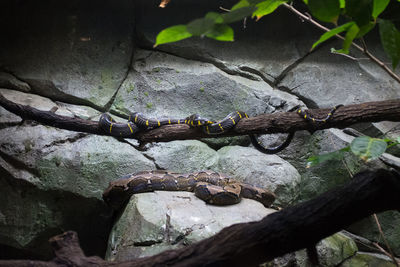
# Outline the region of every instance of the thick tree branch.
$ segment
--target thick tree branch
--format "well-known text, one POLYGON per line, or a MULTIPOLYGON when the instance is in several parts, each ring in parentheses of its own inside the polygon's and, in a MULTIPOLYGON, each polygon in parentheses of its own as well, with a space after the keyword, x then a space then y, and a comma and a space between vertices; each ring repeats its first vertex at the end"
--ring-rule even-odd
MULTIPOLYGON (((210 137, 218 137, 240 135, 255 134, 284 133, 301 130, 307 130, 311 132, 318 130, 330 128, 344 128, 355 123, 364 122, 393 121, 400 121, 400 99, 395 100, 379 101, 343 106, 338 109, 327 123, 313 124, 303 119, 295 112, 287 112, 268 114, 264 114, 249 118, 240 120, 233 130, 217 136, 204 134, 200 129, 192 128, 187 125, 168 125, 148 131, 140 133, 132 137, 142 142, 165 142, 175 140, 196 139, 210 137)), ((58 115, 52 112, 46 111, 42 111, 32 107, 15 103, 7 99, 0 94, 0 105, 7 110, 28 120, 34 120, 42 124, 73 131, 84 132, 101 135, 108 135, 99 126, 97 121, 86 120, 58 115)), ((307 111, 317 118, 325 117, 330 109, 316 109, 307 111)))
POLYGON ((85 257, 79 246, 76 233, 68 232, 50 239, 53 248, 57 257, 50 262, 18 261, 0 261, 0 266, 54 266, 106 266, 244 266, 254 266, 293 251, 312 246, 320 240, 333 234, 351 224, 374 213, 395 209, 400 211, 400 174, 385 170, 360 172, 348 184, 330 191, 308 201, 272 214, 257 222, 235 224, 222 230, 214 236, 189 246, 176 250, 165 251, 155 256, 137 259, 126 262, 106 262, 97 257, 85 257))

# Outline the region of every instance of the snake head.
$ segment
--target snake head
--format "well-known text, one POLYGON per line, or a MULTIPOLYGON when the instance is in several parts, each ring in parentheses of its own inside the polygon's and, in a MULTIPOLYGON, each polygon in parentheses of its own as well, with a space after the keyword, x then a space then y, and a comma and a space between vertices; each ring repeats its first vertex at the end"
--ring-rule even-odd
POLYGON ((119 210, 129 199, 131 195, 126 192, 127 191, 127 187, 122 186, 118 186, 112 185, 110 183, 110 185, 104 192, 102 196, 105 203, 115 210, 119 210))

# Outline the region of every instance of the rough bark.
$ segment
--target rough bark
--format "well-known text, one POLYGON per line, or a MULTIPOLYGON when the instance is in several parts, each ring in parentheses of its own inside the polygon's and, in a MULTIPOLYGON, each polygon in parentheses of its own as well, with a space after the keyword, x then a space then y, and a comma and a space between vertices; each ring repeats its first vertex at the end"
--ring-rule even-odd
MULTIPOLYGON (((379 101, 343 106, 337 110, 328 122, 324 123, 313 124, 303 119, 295 112, 287 112, 268 114, 264 114, 249 118, 240 120, 233 130, 217 136, 204 134, 200 129, 192 128, 187 125, 168 125, 148 131, 140 133, 131 137, 142 142, 165 142, 175 140, 196 139, 208 137, 218 137, 238 135, 257 134, 284 133, 302 130, 307 130, 311 132, 318 130, 330 128, 344 128, 355 123, 364 122, 393 121, 400 121, 400 99, 395 100, 379 101)), ((100 128, 97 121, 86 120, 58 115, 49 111, 42 111, 32 107, 15 103, 8 100, 0 94, 0 105, 9 111, 27 120, 34 120, 42 124, 73 131, 83 132, 101 135, 109 135, 100 128)), ((314 109, 307 112, 316 117, 325 117, 330 109, 314 109)))
POLYGON ((371 214, 393 209, 400 210, 400 174, 385 170, 360 172, 347 184, 325 193, 313 199, 272 214, 257 222, 235 224, 222 230, 214 236, 189 246, 176 250, 166 251, 157 255, 125 262, 107 262, 97 257, 85 257, 79 246, 76 233, 68 232, 55 237, 50 240, 57 257, 50 262, 18 261, 0 261, 0 266, 62 266, 201 266, 254 266, 287 253, 312 246, 320 240, 371 214))

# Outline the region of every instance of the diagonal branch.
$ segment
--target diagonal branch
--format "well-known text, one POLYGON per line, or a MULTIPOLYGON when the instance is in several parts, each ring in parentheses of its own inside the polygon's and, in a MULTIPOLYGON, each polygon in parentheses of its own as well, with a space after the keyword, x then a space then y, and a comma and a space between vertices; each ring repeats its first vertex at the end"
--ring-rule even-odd
MULTIPOLYGON (((372 54, 366 49, 360 46, 354 42, 350 44, 369 57, 371 61, 375 62, 378 65, 382 68, 394 79, 398 82, 400 83, 400 77, 393 71, 383 62, 376 57, 372 54)), ((295 9, 292 5, 285 3, 282 5, 284 6, 288 9, 296 14, 306 21, 307 21, 326 32, 332 30, 320 24, 314 20, 309 16, 306 15, 295 9)), ((339 34, 334 35, 339 39, 344 40, 345 38, 339 34)))
POLYGON ((242 223, 225 228, 215 235, 190 246, 175 250, 166 251, 154 256, 123 262, 108 262, 96 257, 85 257, 78 243, 76 233, 67 232, 50 240, 57 257, 50 262, 18 261, 0 261, 0 266, 53 266, 57 263, 63 266, 177 266, 255 266, 290 252, 313 246, 320 240, 371 214, 393 209, 400 210, 400 174, 381 169, 376 171, 368 171, 359 173, 347 184, 325 193, 313 199, 285 209, 267 216, 258 222, 242 223))
MULTIPOLYGON (((255 117, 240 120, 233 130, 219 135, 209 135, 196 128, 192 128, 187 125, 167 125, 151 130, 139 133, 129 138, 137 139, 142 142, 165 142, 175 140, 196 139, 210 137, 219 137, 239 135, 258 134, 284 133, 302 130, 307 130, 311 132, 318 130, 330 128, 345 128, 355 123, 364 122, 393 121, 400 121, 400 99, 396 99, 343 106, 336 111, 329 121, 325 123, 313 124, 303 119, 295 112, 287 112, 268 114, 262 114, 255 117)), ((87 120, 59 115, 48 111, 42 111, 32 107, 15 103, 7 99, 0 94, 0 106, 13 113, 27 120, 34 120, 42 124, 73 131, 83 132, 101 135, 110 135, 101 129, 97 121, 87 120)), ((325 117, 330 109, 314 109, 307 112, 317 118, 325 117)))

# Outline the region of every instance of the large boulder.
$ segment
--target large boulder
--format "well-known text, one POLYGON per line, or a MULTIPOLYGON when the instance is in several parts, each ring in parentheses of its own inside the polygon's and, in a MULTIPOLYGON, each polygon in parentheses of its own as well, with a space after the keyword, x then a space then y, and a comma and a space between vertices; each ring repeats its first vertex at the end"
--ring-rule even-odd
POLYGON ((5 15, 0 18, 0 23, 7 29, 1 47, 2 52, 8 51, 0 54, 0 60, 3 69, 9 70, 17 79, 25 83, 24 88, 15 83, 7 83, 8 79, 0 75, 0 84, 4 84, 14 89, 27 91, 65 102, 100 107, 107 104, 125 77, 134 51, 132 36, 135 25, 132 13, 133 3, 127 0, 116 2, 90 0, 83 2, 72 3, 68 1, 61 1, 56 3, 49 1, 44 1, 39 4, 26 2, 16 5, 11 1, 6 1, 2 6, 5 15))
POLYGON ((106 259, 113 261, 120 261, 154 255, 165 250, 186 246, 215 234, 223 228, 236 223, 246 222, 259 220, 275 210, 265 208, 262 204, 253 200, 244 199, 238 204, 227 206, 217 206, 209 205, 196 197, 190 192, 173 192, 155 191, 157 192, 138 194, 133 196, 127 205, 121 216, 115 223, 109 237, 106 259))
POLYGON ((209 169, 227 174, 236 180, 271 190, 277 195, 277 199, 276 203, 280 205, 286 205, 292 202, 299 192, 300 175, 295 168, 286 161, 275 155, 266 155, 250 147, 234 146, 227 146, 216 151, 199 141, 188 141, 175 141, 167 143, 161 143, 150 148, 145 154, 153 158, 156 165, 164 169, 182 172, 192 172, 209 169))

